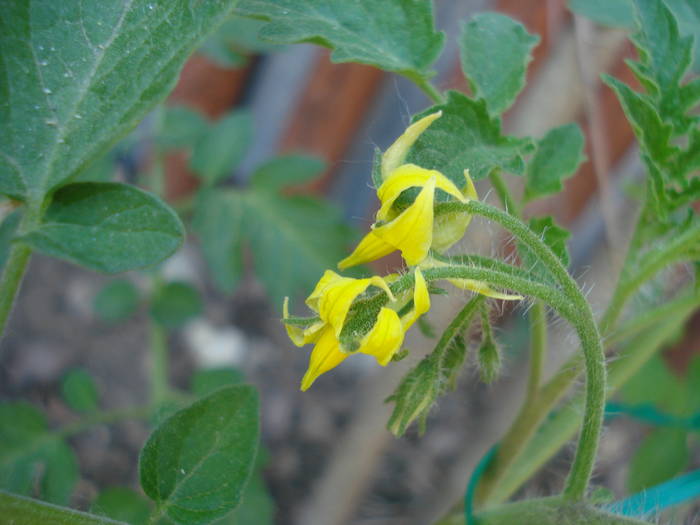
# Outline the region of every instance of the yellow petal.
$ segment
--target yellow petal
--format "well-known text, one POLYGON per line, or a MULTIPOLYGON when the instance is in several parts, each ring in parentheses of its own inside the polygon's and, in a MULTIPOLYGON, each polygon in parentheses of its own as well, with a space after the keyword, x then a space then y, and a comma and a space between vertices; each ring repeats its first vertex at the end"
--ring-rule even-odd
POLYGON ((349 356, 340 350, 339 344, 331 327, 327 326, 323 331, 311 354, 308 368, 301 382, 301 390, 306 391, 320 375, 332 369, 337 366, 349 356))
POLYGON ((464 188, 463 193, 467 199, 472 200, 478 200, 478 195, 475 188, 473 181, 470 176, 468 169, 464 169, 464 176, 466 180, 466 183, 464 188))
POLYGON ((428 254, 432 241, 434 192, 435 188, 435 180, 432 176, 411 205, 391 222, 373 229, 374 234, 378 237, 401 251, 403 257, 407 264, 413 266, 422 261, 428 254))
POLYGON ((330 270, 326 270, 321 278, 318 282, 315 288, 306 300, 306 304, 313 310, 318 313, 319 300, 328 286, 337 282, 345 278, 330 270))
MULTIPOLYGON (((304 342, 304 330, 298 326, 285 323, 285 327, 288 335, 290 339, 295 345, 300 347, 307 343, 304 342)), ((285 297, 283 304, 283 320, 289 319, 289 307, 288 309, 289 298, 285 297)))
POLYGON ((386 179, 392 171, 402 164, 411 147, 420 135, 437 119, 441 117, 443 112, 439 111, 422 118, 408 127, 402 135, 383 153, 381 169, 383 179, 386 179))
POLYGON ((411 187, 422 187, 434 176, 436 183, 436 187, 441 189, 463 202, 467 201, 458 188, 448 178, 438 171, 425 169, 413 164, 404 164, 393 171, 389 176, 377 190, 377 195, 382 204, 376 216, 378 221, 385 221, 389 219, 389 212, 394 202, 402 192, 411 187))
POLYGON ((342 270, 353 266, 378 259, 396 250, 396 248, 375 235, 371 230, 360 242, 350 256, 342 260, 338 264, 338 268, 342 270))
POLYGON ((471 220, 471 215, 464 212, 455 212, 453 213, 442 213, 434 218, 432 249, 439 253, 443 253, 457 242, 462 239, 471 220))
POLYGON ((425 279, 419 268, 416 268, 415 273, 415 280, 413 300, 414 304, 413 308, 409 314, 402 319, 403 329, 405 332, 411 327, 418 318, 430 309, 430 296, 425 279))
POLYGON ((495 291, 487 284, 481 281, 468 279, 447 279, 450 283, 459 288, 472 291, 488 297, 504 300, 522 300, 524 296, 503 293, 495 291))
POLYGON ((336 336, 340 335, 348 312, 354 300, 361 294, 371 285, 382 288, 393 302, 395 299, 388 286, 381 277, 377 276, 372 276, 374 277, 363 279, 341 278, 326 287, 320 300, 320 305, 319 314, 321 319, 332 325, 335 331, 336 336))
POLYGON ((389 308, 383 307, 378 314, 376 322, 370 331, 362 339, 358 352, 373 355, 381 366, 384 366, 390 362, 393 356, 399 349, 403 341, 404 333, 401 322, 396 312, 389 308))

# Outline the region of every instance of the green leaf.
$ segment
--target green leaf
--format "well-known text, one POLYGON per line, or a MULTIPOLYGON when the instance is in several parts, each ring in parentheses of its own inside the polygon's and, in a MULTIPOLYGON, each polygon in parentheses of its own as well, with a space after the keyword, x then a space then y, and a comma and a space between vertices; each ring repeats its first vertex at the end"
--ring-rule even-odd
POLYGON ((94 412, 98 407, 99 395, 97 387, 91 375, 86 371, 82 369, 74 369, 67 373, 63 378, 61 384, 61 392, 64 399, 71 409, 77 412, 94 412))
POLYGON ((685 429, 664 427, 653 430, 642 442, 631 461, 627 484, 629 492, 635 493, 670 479, 685 469, 689 461, 689 453, 687 443, 687 434, 685 429))
POLYGON ((192 227, 199 239, 203 255, 214 283, 220 290, 226 293, 231 293, 235 288, 241 276, 243 262, 241 242, 245 202, 240 192, 232 191, 223 191, 218 189, 208 188, 203 190, 198 194, 195 204, 195 211, 192 223, 192 227))
POLYGON ((110 145, 136 125, 154 105, 165 97, 174 84, 184 61, 202 38, 231 12, 234 0, 213 0, 205 2, 186 0, 135 0, 115 2, 98 2, 38 0, 32 1, 3 1, 0 22, 0 69, 5 80, 0 87, 0 192, 20 199, 41 202, 44 195, 75 177, 91 160, 106 152, 110 145))
POLYGON ((97 316, 102 320, 106 322, 115 323, 126 319, 135 313, 138 308, 140 301, 140 294, 138 289, 132 282, 122 279, 118 279, 109 282, 101 289, 95 297, 93 303, 93 308, 97 316))
POLYGON ((687 416, 687 407, 686 402, 690 401, 686 386, 670 370, 661 356, 655 355, 625 384, 621 392, 621 398, 627 403, 634 406, 645 405, 651 405, 657 407, 665 412, 678 416, 687 416), (654 388, 649 388, 649 385, 654 385, 654 388))
POLYGON ((614 90, 642 148, 656 161, 661 161, 669 157, 673 150, 669 145, 671 134, 671 127, 663 122, 653 104, 643 95, 635 92, 625 84, 613 77, 602 75, 603 81, 614 90))
POLYGON ((274 305, 280 309, 283 299, 298 292, 309 293, 325 270, 333 267, 344 257, 349 239, 349 230, 342 222, 339 212, 328 203, 314 198, 301 196, 283 197, 266 192, 254 191, 245 194, 246 214, 243 224, 246 236, 253 253, 256 274, 261 281, 274 305))
POLYGON ((240 504, 221 524, 226 523, 232 525, 273 525, 275 522, 275 505, 273 500, 269 493, 262 475, 256 473, 251 478, 245 490, 240 504))
POLYGON ((497 13, 482 13, 473 17, 471 21, 463 26, 459 42, 462 68, 477 96, 486 100, 490 112, 496 115, 500 114, 510 106, 525 85, 526 66, 532 58, 531 51, 539 41, 539 36, 529 34, 523 25, 507 16, 497 13))
POLYGON ((305 183, 318 177, 326 168, 325 162, 319 158, 301 154, 290 154, 277 157, 265 163, 256 169, 251 178, 250 183, 252 188, 259 191, 277 192, 287 187, 305 183))
POLYGON ((525 197, 529 200, 548 195, 557 193, 562 190, 562 180, 571 176, 575 173, 581 163, 585 160, 584 147, 584 136, 578 124, 567 124, 550 130, 543 138, 538 141, 536 153, 528 165, 525 193, 525 197))
POLYGON ((159 145, 165 149, 192 148, 199 138, 207 132, 209 125, 203 116, 197 111, 184 106, 176 106, 166 108, 162 128, 156 139, 159 145))
POLYGON ((152 317, 159 323, 165 327, 171 329, 176 328, 181 326, 195 317, 201 314, 203 307, 199 292, 191 285, 185 282, 173 281, 165 284, 159 287, 152 298, 150 312, 152 317))
POLYGON ((237 384, 244 382, 244 376, 241 371, 233 368, 214 368, 198 370, 192 375, 190 390, 198 397, 203 397, 210 394, 223 387, 237 384))
POLYGON ((3 519, 14 525, 33 525, 40 524, 63 525, 133 525, 98 516, 91 515, 86 513, 13 494, 0 490, 0 507, 3 513, 3 519))
POLYGON ((62 188, 56 192, 40 226, 19 239, 43 253, 71 261, 91 269, 107 273, 115 273, 154 265, 171 255, 180 245, 184 236, 183 226, 175 213, 158 198, 134 187, 118 183, 75 183, 62 188))
POLYGON ((465 183, 463 171, 469 169, 471 177, 476 180, 486 177, 492 169, 498 167, 513 174, 522 174, 525 167, 522 155, 529 153, 532 149, 531 140, 502 136, 500 119, 489 115, 485 101, 481 100, 475 101, 458 92, 449 92, 447 102, 428 109, 413 117, 414 121, 439 110, 443 111, 442 117, 436 120, 416 141, 410 151, 407 161, 429 169, 436 169, 447 176, 461 188, 465 183))
POLYGON ((130 489, 123 487, 113 487, 101 491, 91 505, 90 510, 94 514, 106 516, 110 518, 128 523, 131 525, 147 525, 151 510, 151 503, 140 494, 130 489))
POLYGON ((616 27, 635 28, 635 23, 634 8, 632 0, 568 0, 568 7, 577 14, 585 16, 602 25, 616 27))
POLYGON ((198 51, 223 67, 241 67, 247 63, 250 55, 254 53, 271 53, 280 47, 263 41, 257 36, 266 22, 248 18, 235 16, 228 20, 212 35, 207 39, 198 51))
POLYGON ((252 139, 252 119, 249 111, 239 110, 229 114, 218 121, 200 136, 194 147, 190 161, 190 167, 207 183, 212 184, 228 175, 238 164, 243 158, 252 139))
POLYGON ((433 76, 429 69, 439 54, 443 45, 444 35, 434 29, 432 3, 425 1, 384 0, 380 3, 370 0, 358 0, 351 2, 343 0, 240 0, 236 11, 243 15, 270 21, 259 33, 262 39, 277 43, 312 42, 332 49, 331 60, 335 62, 358 62, 372 65, 384 70, 399 73, 414 78, 423 78, 433 76))
POLYGON ((157 505, 156 518, 162 518, 175 523, 200 524, 208 523, 226 514, 237 506, 254 464, 258 441, 258 401, 256 391, 250 386, 240 385, 222 389, 178 412, 157 428, 148 440, 141 453, 139 464, 141 484, 144 491, 157 505))
POLYGON ((68 503, 78 478, 78 469, 75 457, 70 448, 49 431, 45 417, 41 412, 28 403, 18 402, 16 403, 0 403, 0 476, 0 487, 22 495, 34 495, 55 504, 64 505, 68 503))
POLYGON ((4 218, 0 224, 0 270, 4 267, 6 261, 11 247, 11 243, 14 237, 21 220, 21 210, 15 210, 4 218))

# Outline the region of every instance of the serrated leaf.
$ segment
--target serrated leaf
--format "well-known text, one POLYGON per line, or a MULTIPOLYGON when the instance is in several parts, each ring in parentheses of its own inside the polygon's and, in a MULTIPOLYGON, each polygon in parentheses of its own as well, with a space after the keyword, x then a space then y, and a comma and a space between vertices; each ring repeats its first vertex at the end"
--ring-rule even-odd
POLYGON ((36 496, 59 505, 66 505, 78 480, 78 471, 76 459, 70 448, 54 435, 50 434, 45 417, 41 412, 28 403, 0 403, 0 476, 0 487, 19 494, 36 496))
POLYGON ((475 101, 458 92, 450 92, 446 103, 432 107, 413 117, 414 122, 426 115, 442 110, 443 115, 424 131, 414 144, 408 156, 407 161, 428 169, 435 169, 446 175, 459 187, 463 187, 465 183, 463 171, 469 169, 471 177, 476 180, 486 177, 493 168, 500 168, 513 174, 522 174, 525 167, 522 156, 532 150, 531 140, 502 136, 500 119, 489 115, 485 101, 481 100, 475 101))
POLYGON ((325 270, 333 267, 345 256, 350 231, 341 221, 338 211, 326 202, 310 197, 295 196, 286 198, 265 192, 256 191, 245 193, 246 211, 244 226, 247 240, 252 250, 256 274, 261 281, 274 305, 280 309, 284 298, 299 292, 308 294, 325 270))
POLYGON ((342 0, 241 0, 236 10, 240 14, 270 21, 260 32, 261 39, 277 43, 312 42, 332 49, 331 60, 335 62, 359 62, 415 78, 421 78, 433 76, 429 69, 442 49, 444 35, 434 29, 432 3, 420 0, 385 0, 380 3, 370 0, 357 0, 353 2, 342 0))
POLYGON ((244 382, 244 375, 240 370, 232 368, 214 368, 210 369, 196 370, 191 379, 191 383, 190 390, 198 397, 202 397, 210 394, 223 387, 238 384, 244 382))
POLYGON ((178 328, 195 317, 201 314, 203 307, 201 298, 199 292, 191 285, 185 282, 175 281, 171 281, 159 287, 152 298, 150 313, 154 320, 163 326, 170 329, 178 328))
POLYGON ((40 226, 21 237, 21 241, 44 253, 71 261, 91 269, 107 273, 116 273, 153 265, 170 256, 180 245, 184 236, 183 226, 176 214, 158 198, 134 187, 118 183, 76 183, 64 187, 56 192, 40 226))
POLYGON ((141 484, 144 491, 157 505, 156 518, 163 518, 175 523, 192 525, 208 523, 228 513, 238 504, 254 464, 258 441, 258 403, 256 391, 250 386, 240 385, 222 389, 173 415, 157 428, 148 440, 141 453, 139 464, 141 484))
MULTIPOLYGON (((556 224, 553 218, 548 216, 540 218, 532 218, 529 222, 530 229, 541 238, 541 239, 559 258, 564 266, 568 267, 570 260, 566 242, 570 236, 570 232, 556 224)), ((521 260, 521 264, 524 269, 534 277, 544 281, 551 281, 552 278, 548 271, 537 257, 526 245, 519 243, 518 250, 521 260)))
POLYGON ((101 320, 112 323, 121 321, 126 319, 137 311, 140 301, 140 295, 139 291, 134 284, 129 281, 122 279, 118 279, 109 282, 101 289, 95 297, 93 303, 93 308, 96 314, 101 320))
POLYGON ((567 0, 568 7, 577 14, 585 16, 602 25, 616 27, 634 28, 635 24, 634 8, 632 0, 567 0))
POLYGON ((199 238, 204 258, 206 262, 214 284, 223 292, 230 293, 234 290, 240 278, 242 270, 242 248, 241 243, 245 202, 240 192, 236 191, 215 189, 205 189, 198 194, 195 206, 195 212, 192 223, 192 228, 199 238))
POLYGON ((250 183, 252 188, 259 191, 277 192, 286 187, 301 184, 312 180, 320 175, 326 166, 325 162, 319 158, 301 154, 290 154, 274 158, 257 168, 251 178, 250 183))
POLYGON ((67 182, 92 160, 105 152, 111 144, 139 122, 151 107, 164 98, 175 82, 183 62, 203 37, 231 12, 234 0, 214 0, 203 2, 184 0, 125 0, 118 2, 85 2, 78 0, 55 2, 51 0, 27 1, 3 0, 0 4, 0 68, 5 81, 0 86, 0 187, 0 193, 40 202, 45 194, 67 182))
POLYGON ((147 525, 151 509, 151 505, 149 501, 140 494, 130 489, 123 487, 113 487, 101 491, 91 505, 90 511, 95 514, 104 516, 133 525, 147 525))
POLYGON ((12 241, 19 225, 21 218, 21 210, 15 210, 4 218, 0 224, 0 268, 1 270, 4 266, 10 251, 12 241))
POLYGON ((571 176, 575 173, 581 163, 585 160, 584 147, 584 136, 578 124, 567 124, 550 130, 544 137, 537 142, 537 149, 533 157, 528 164, 525 192, 525 196, 528 200, 557 193, 563 189, 562 180, 571 176))
POLYGON ((685 430, 680 428, 665 428, 656 428, 644 439, 631 460, 627 483, 628 490, 634 493, 668 480, 684 470, 688 466, 689 456, 687 441, 687 434, 685 430))
POLYGON ((462 69, 478 97, 485 99, 490 112, 495 115, 499 115, 511 105, 525 84, 525 76, 527 65, 532 58, 531 51, 539 41, 539 36, 529 34, 523 25, 507 16, 497 13, 482 13, 473 17, 471 21, 462 27, 459 43, 462 69))
POLYGON ((223 178, 233 170, 243 158, 252 139, 252 118, 249 112, 242 110, 238 110, 229 114, 218 121, 200 136, 194 147, 190 161, 190 167, 207 183, 212 184, 223 178))
POLYGON ((29 525, 40 524, 63 525, 134 525, 99 516, 91 515, 86 513, 13 494, 0 490, 0 507, 3 511, 3 519, 14 525, 29 525))
POLYGON ((184 106, 173 106, 165 109, 161 131, 156 137, 157 144, 166 149, 177 148, 191 148, 203 134, 207 132, 209 125, 203 116, 195 110, 184 106))
POLYGON ((98 407, 99 393, 93 378, 88 372, 82 369, 74 369, 67 373, 63 378, 61 382, 61 389, 62 397, 71 409, 78 412, 94 412, 98 407))
POLYGON ((670 126, 664 123, 652 103, 643 95, 635 92, 625 84, 618 80, 607 75, 602 75, 603 81, 614 90, 642 148, 656 161, 661 161, 669 157, 673 150, 669 145, 672 130, 670 126))

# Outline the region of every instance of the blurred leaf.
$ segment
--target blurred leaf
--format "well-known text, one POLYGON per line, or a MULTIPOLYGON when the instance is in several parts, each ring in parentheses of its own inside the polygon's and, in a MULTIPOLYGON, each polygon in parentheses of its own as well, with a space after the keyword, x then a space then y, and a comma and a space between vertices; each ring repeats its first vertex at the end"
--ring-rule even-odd
POLYGON ((244 67, 248 62, 248 58, 247 53, 236 51, 232 44, 223 38, 219 37, 215 34, 206 40, 198 50, 198 52, 220 67, 234 69, 244 67))
POLYGON ((250 386, 240 385, 222 389, 178 412, 160 425, 149 438, 141 453, 139 465, 141 484, 145 493, 158 504, 154 519, 162 518, 178 524, 203 524, 225 515, 237 506, 254 464, 258 440, 258 403, 256 391, 250 386))
POLYGON ((463 26, 459 42, 462 70, 472 86, 476 96, 485 99, 491 114, 499 115, 509 107, 525 85, 525 76, 527 65, 532 58, 531 51, 539 41, 539 36, 529 34, 523 25, 507 16, 497 13, 480 13, 473 17, 471 21, 463 26))
POLYGON ((687 445, 687 434, 684 429, 665 427, 653 430, 644 440, 632 458, 628 475, 627 486, 630 492, 637 492, 667 480, 684 470, 688 464, 689 458, 689 453, 687 445))
POLYGON ((98 293, 94 299, 93 308, 98 317, 102 320, 108 322, 118 322, 126 319, 135 313, 138 308, 140 301, 140 294, 138 288, 131 282, 123 279, 119 279, 108 282, 98 293))
POLYGON ((252 138, 252 119, 249 111, 239 110, 230 113, 218 121, 200 136, 199 140, 195 143, 190 161, 190 166, 205 182, 212 184, 228 175, 240 162, 246 153, 252 138))
POLYGON ((213 282, 223 292, 230 293, 234 290, 240 278, 243 264, 241 239, 243 234, 243 219, 245 212, 245 203, 241 193, 234 191, 225 191, 218 189, 208 188, 200 191, 196 200, 192 228, 199 238, 204 258, 210 271, 213 282))
POLYGON ((4 266, 10 251, 12 239, 13 239, 19 225, 21 218, 21 210, 18 209, 5 216, 0 225, 0 271, 4 266))
POLYGON ((259 473, 255 473, 251 478, 245 489, 240 505, 235 509, 228 519, 227 523, 234 525, 273 525, 275 522, 275 505, 273 500, 269 493, 263 478, 259 473))
POLYGON ((0 62, 3 66, 2 104, 0 110, 0 193, 41 203, 45 195, 75 177, 90 161, 104 153, 112 143, 136 125, 157 102, 163 99, 173 86, 183 63, 199 42, 214 26, 231 12, 234 0, 215 0, 204 2, 185 0, 135 0, 128 2, 85 2, 81 0, 4 2, 0 28, 0 62))
POLYGON ((91 269, 107 273, 116 273, 153 265, 170 256, 180 245, 184 236, 183 226, 176 214, 158 198, 134 187, 118 183, 75 183, 62 188, 56 192, 40 226, 22 236, 21 240, 43 253, 71 261, 91 269))
POLYGON ((167 149, 176 148, 192 148, 199 138, 207 132, 209 125, 205 118, 196 110, 183 106, 173 106, 165 109, 164 119, 161 131, 156 138, 158 144, 162 147, 167 149))
POLYGON ((256 169, 251 178, 250 183, 252 188, 259 191, 277 192, 287 187, 302 184, 318 177, 326 167, 325 161, 316 157, 300 154, 289 154, 273 158, 256 169))
POLYGON ((562 180, 571 176, 575 173, 581 163, 585 160, 584 147, 584 136, 578 124, 568 124, 550 130, 544 137, 537 142, 537 149, 534 156, 528 164, 526 181, 525 196, 528 200, 560 192, 563 188, 562 180))
POLYGON ((151 509, 151 505, 149 501, 140 494, 130 489, 123 487, 113 487, 101 491, 91 505, 90 511, 95 514, 106 516, 110 518, 128 523, 131 525, 147 525, 151 509))
POLYGON ((64 376, 61 383, 61 391, 63 398, 70 408, 77 412, 94 412, 98 407, 99 395, 97 387, 91 375, 86 371, 82 369, 73 369, 64 376))
POLYGON ((240 14, 270 21, 259 33, 262 39, 277 43, 311 42, 332 49, 331 60, 335 62, 359 62, 417 79, 433 76, 429 69, 443 47, 444 34, 435 31, 431 3, 399 0, 385 0, 380 3, 369 0, 358 0, 351 2, 340 0, 241 0, 235 10, 240 14))
POLYGON ((192 377, 190 389, 197 397, 203 397, 210 394, 223 387, 237 384, 244 382, 244 375, 240 370, 232 368, 214 368, 210 369, 203 369, 195 371, 192 377))
POLYGON ((69 501, 75 485, 78 480, 78 469, 75 457, 70 448, 49 431, 45 416, 30 404, 22 402, 10 403, 0 403, 0 476, 0 487, 19 494, 36 496, 59 505, 66 505, 69 501))
POLYGON ((585 16, 602 25, 614 27, 635 28, 635 23, 634 8, 632 0, 568 0, 568 7, 577 14, 585 16))
POLYGON ((633 405, 651 404, 667 412, 677 416, 685 415, 687 408, 686 401, 688 401, 685 386, 680 379, 671 372, 661 356, 655 355, 633 376, 626 383, 621 390, 621 398, 627 403, 633 405), (654 384, 654 389, 648 386, 654 384))
POLYGON ((39 524, 62 525, 130 525, 107 518, 88 514, 64 507, 60 507, 55 505, 9 493, 0 490, 0 508, 3 512, 2 518, 7 523, 14 525, 35 525, 39 524))
POLYGON ((437 120, 417 139, 406 160, 428 169, 436 169, 447 176, 461 188, 466 183, 462 171, 469 169, 471 177, 476 180, 486 177, 494 168, 499 167, 505 171, 516 174, 523 174, 525 166, 522 156, 532 150, 531 140, 502 136, 500 119, 490 116, 483 100, 474 101, 455 91, 448 93, 448 99, 445 104, 434 106, 414 116, 413 121, 440 110, 444 111, 442 117, 437 120))
POLYGON ((151 301, 151 316, 159 323, 165 327, 171 329, 176 328, 181 326, 193 318, 201 314, 203 307, 199 292, 191 285, 185 282, 173 281, 158 287, 151 301))
MULTIPOLYGON (((566 242, 570 236, 569 231, 557 225, 552 216, 537 218, 531 218, 529 222, 529 228, 542 239, 559 258, 564 266, 568 267, 570 260, 566 242)), ((518 250, 521 260, 521 265, 531 276, 544 281, 553 281, 549 272, 535 254, 524 244, 518 242, 518 250)))
POLYGON ((228 20, 212 35, 205 41, 199 51, 222 67, 241 67, 247 63, 250 55, 254 53, 268 53, 277 50, 280 46, 263 41, 258 36, 261 29, 267 22, 238 16, 234 16, 228 20))

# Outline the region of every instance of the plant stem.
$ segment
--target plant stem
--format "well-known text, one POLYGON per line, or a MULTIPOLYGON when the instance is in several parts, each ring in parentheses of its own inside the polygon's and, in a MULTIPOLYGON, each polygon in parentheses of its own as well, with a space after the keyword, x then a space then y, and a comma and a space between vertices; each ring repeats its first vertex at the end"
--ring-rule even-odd
POLYGON ((605 358, 600 336, 590 307, 575 282, 568 273, 556 255, 521 221, 507 213, 478 201, 471 202, 454 204, 469 213, 481 215, 500 224, 535 254, 559 283, 573 307, 573 315, 568 319, 575 328, 581 342, 586 370, 585 405, 583 423, 573 463, 563 493, 567 500, 579 500, 583 498, 593 469, 604 415, 606 379, 605 358))
POLYGON ((164 329, 155 321, 150 321, 150 353, 151 357, 150 370, 151 396, 151 401, 154 405, 158 406, 168 399, 170 390, 168 382, 168 358, 167 335, 164 329))
POLYGON ((531 336, 530 341, 530 368, 526 394, 525 405, 529 405, 536 397, 538 393, 542 375, 543 364, 547 347, 547 331, 545 305, 539 300, 534 303, 529 315, 531 336))
POLYGON ((423 77, 414 78, 413 76, 409 78, 414 82, 416 86, 420 88, 433 103, 438 104, 442 104, 446 101, 441 91, 430 82, 427 78, 423 77))
POLYGON ((104 424, 111 424, 130 419, 147 419, 155 410, 157 405, 145 405, 143 406, 136 406, 91 414, 77 422, 66 425, 55 431, 53 435, 57 438, 63 439, 85 431, 94 426, 104 424))
MULTIPOLYGON (((32 252, 31 248, 19 241, 14 241, 4 268, 0 277, 0 337, 4 334, 5 328, 19 289, 32 252)), ((40 222, 43 211, 43 204, 29 202, 24 208, 22 218, 16 234, 21 235, 35 228, 40 222)))
POLYGON ((499 168, 494 168, 489 174, 489 179, 504 207, 506 212, 514 216, 519 217, 521 216, 521 209, 511 196, 509 188, 501 176, 499 168))

